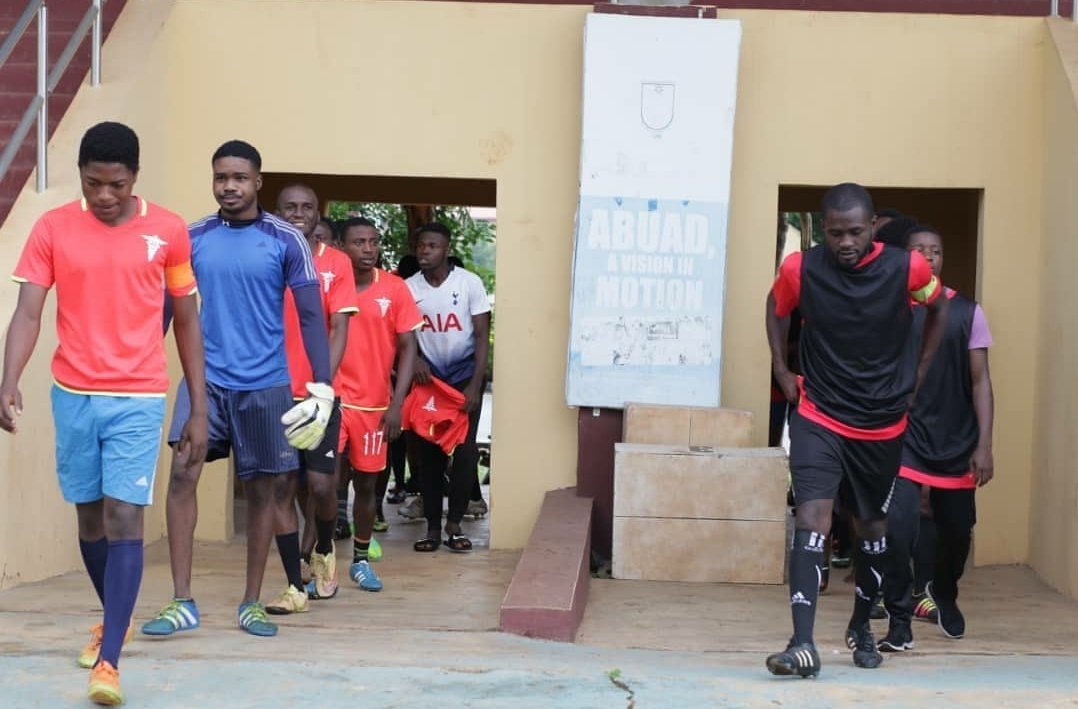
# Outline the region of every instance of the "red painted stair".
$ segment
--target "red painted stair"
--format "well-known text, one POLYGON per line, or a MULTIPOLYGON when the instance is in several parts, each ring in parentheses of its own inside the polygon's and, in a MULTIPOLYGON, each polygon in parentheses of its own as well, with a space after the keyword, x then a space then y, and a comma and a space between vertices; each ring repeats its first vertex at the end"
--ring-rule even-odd
MULTIPOLYGON (((0 70, 0 146, 5 146, 11 138, 20 119, 36 93, 37 23, 35 19, 0 70)), ((87 75, 90 65, 90 33, 87 33, 66 72, 49 98, 48 133, 50 137, 83 82, 88 80, 87 75)), ((52 69, 89 5, 89 0, 48 0, 48 72, 52 69)), ((35 132, 32 127, 6 175, 0 182, 0 225, 5 220, 14 202, 36 164, 35 132)), ((27 4, 21 0, 6 0, 0 3, 0 42, 4 41, 27 4)), ((103 4, 103 38, 108 33, 127 0, 106 0, 103 4)), ((102 80, 107 81, 108 69, 105 65, 102 80)))

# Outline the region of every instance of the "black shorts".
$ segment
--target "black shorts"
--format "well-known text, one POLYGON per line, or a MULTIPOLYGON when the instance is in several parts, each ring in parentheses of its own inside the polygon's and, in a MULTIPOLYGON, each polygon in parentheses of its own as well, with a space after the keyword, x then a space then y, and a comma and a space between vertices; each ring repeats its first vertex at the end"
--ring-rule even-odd
MULTIPOLYGON (((244 481, 260 474, 280 474, 296 470, 298 463, 297 451, 287 443, 280 418, 292 406, 291 387, 285 385, 250 391, 228 389, 207 381, 206 388, 208 407, 208 439, 207 462, 226 458, 233 452, 236 475, 244 481)), ((179 441, 183 427, 190 415, 190 400, 185 380, 181 380, 178 388, 168 442, 172 447, 179 441)))
POLYGON ((847 438, 805 418, 795 411, 790 419, 790 463, 792 486, 795 504, 817 500, 838 500, 842 507, 858 519, 869 521, 885 518, 900 464, 902 451, 902 435, 886 440, 863 440, 847 438))
POLYGON ((299 458, 299 479, 305 479, 306 472, 311 472, 330 475, 336 474, 336 470, 341 422, 340 401, 338 397, 335 401, 325 434, 319 445, 314 450, 298 450, 299 458))

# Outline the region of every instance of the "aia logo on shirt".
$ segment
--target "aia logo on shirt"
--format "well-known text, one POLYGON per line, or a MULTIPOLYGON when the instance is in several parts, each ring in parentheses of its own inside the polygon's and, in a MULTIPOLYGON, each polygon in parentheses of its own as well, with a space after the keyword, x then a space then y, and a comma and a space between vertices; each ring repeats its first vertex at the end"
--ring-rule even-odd
POLYGON ((326 294, 329 292, 332 282, 336 278, 336 274, 332 272, 319 272, 323 282, 323 290, 326 294))
POLYGON ((140 235, 146 243, 147 251, 147 262, 152 261, 162 246, 167 245, 168 244, 156 235, 140 235))
POLYGON ((455 313, 451 312, 444 316, 440 313, 435 314, 434 319, 424 313, 423 318, 423 325, 422 330, 432 330, 436 332, 443 333, 453 331, 463 332, 459 319, 455 313))

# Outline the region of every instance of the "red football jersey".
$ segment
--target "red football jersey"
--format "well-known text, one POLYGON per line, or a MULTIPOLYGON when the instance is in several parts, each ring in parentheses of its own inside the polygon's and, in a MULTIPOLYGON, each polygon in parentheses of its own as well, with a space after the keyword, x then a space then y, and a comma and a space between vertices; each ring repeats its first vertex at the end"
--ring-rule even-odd
MULTIPOLYGON (((320 289, 328 336, 331 316, 336 313, 357 313, 354 276, 350 259, 344 253, 321 242, 312 252, 312 260, 320 280, 320 289)), ((285 345, 293 396, 300 399, 307 397, 306 384, 313 380, 313 375, 303 342, 295 302, 290 289, 285 291, 284 308, 285 332, 285 345)), ((350 321, 349 329, 355 326, 350 321)))
POLYGON ((402 408, 402 428, 414 431, 417 435, 438 445, 447 455, 451 455, 457 446, 467 438, 469 423, 468 414, 460 409, 466 400, 464 394, 433 376, 429 384, 417 384, 409 393, 402 408))
POLYGON ((397 338, 400 333, 416 330, 422 326, 422 317, 408 287, 402 279, 383 270, 374 269, 372 283, 362 291, 354 294, 359 311, 350 322, 347 347, 334 382, 334 389, 345 405, 367 409, 381 409, 387 407, 392 397, 390 378, 397 352, 397 338))
POLYGON ((162 334, 163 304, 162 284, 174 297, 196 293, 196 284, 190 261, 191 247, 186 225, 178 215, 138 197, 135 216, 118 226, 108 226, 93 216, 84 200, 75 201, 45 213, 35 224, 12 276, 15 281, 56 289, 58 346, 52 360, 52 373, 58 385, 79 392, 126 395, 167 393, 169 382, 162 334))

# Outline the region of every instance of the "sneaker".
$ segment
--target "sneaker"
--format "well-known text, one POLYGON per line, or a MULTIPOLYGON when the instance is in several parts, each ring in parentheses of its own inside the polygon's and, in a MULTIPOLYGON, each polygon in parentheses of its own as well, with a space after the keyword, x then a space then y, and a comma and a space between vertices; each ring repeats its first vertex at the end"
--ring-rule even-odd
POLYGON ((933 623, 938 623, 938 609, 935 602, 926 595, 922 595, 919 599, 915 606, 913 613, 913 617, 917 619, 933 623))
POLYGON ((819 579, 819 585, 818 592, 822 593, 826 592, 829 586, 830 568, 827 564, 818 568, 820 572, 819 579))
POLYGON ((312 574, 310 562, 308 560, 301 557, 300 564, 300 568, 301 580, 304 585, 308 584, 312 578, 312 574))
POLYGON ((386 497, 386 501, 390 504, 401 504, 406 500, 407 494, 403 488, 396 488, 389 492, 386 497))
POLYGON ((878 649, 882 652, 902 652, 908 650, 912 650, 914 646, 912 631, 909 625, 905 623, 892 622, 885 637, 878 643, 878 649))
POLYGON ((238 609, 238 619, 240 627, 253 635, 263 637, 271 637, 276 635, 278 631, 277 625, 269 621, 265 608, 258 601, 241 604, 238 609))
POLYGON ((944 601, 933 594, 932 581, 926 584, 926 596, 936 604, 938 612, 937 624, 946 637, 953 639, 960 639, 964 636, 965 628, 964 616, 958 607, 956 601, 944 601))
POLYGON ((380 561, 383 557, 383 550, 379 542, 375 538, 371 538, 368 553, 368 557, 370 561, 375 562, 380 561))
POLYGON ((338 541, 350 538, 352 535, 352 530, 351 525, 348 521, 338 518, 334 531, 334 539, 338 541))
POLYGON ((326 554, 321 554, 317 552, 311 552, 311 570, 312 578, 306 587, 309 598, 316 600, 322 600, 332 598, 337 592, 338 588, 335 553, 332 551, 326 554))
MULTIPOLYGON (((103 637, 103 624, 97 624, 90 629, 90 640, 80 653, 77 659, 78 666, 85 669, 91 669, 97 661, 103 637)), ((133 625, 129 625, 128 629, 123 640, 123 644, 127 643, 133 635, 134 629, 133 625)))
POLYGON ((196 605, 193 599, 182 600, 178 599, 173 599, 156 617, 143 625, 140 631, 144 634, 154 636, 168 636, 176 632, 197 629, 200 624, 200 616, 196 605))
POLYGON ((863 668, 878 668, 883 660, 868 623, 860 628, 848 628, 846 635, 847 646, 851 648, 855 666, 863 668))
POLYGON ((782 652, 773 654, 767 658, 766 663, 767 668, 773 675, 786 676, 796 675, 804 678, 815 677, 819 674, 821 667, 820 657, 813 643, 805 643, 794 646, 792 638, 786 649, 782 652))
POLYGON ((470 500, 466 509, 465 516, 470 516, 475 519, 479 519, 487 515, 489 511, 488 505, 485 500, 481 499, 479 500, 470 500))
POLYGON ((295 588, 291 583, 275 600, 265 606, 266 613, 277 615, 286 615, 294 613, 301 613, 309 611, 308 594, 295 588))
POLYGON ((383 587, 383 584, 371 565, 367 560, 362 560, 351 564, 349 571, 349 576, 362 590, 374 592, 381 591, 383 587))
POLYGON ((373 524, 372 528, 375 533, 382 533, 388 531, 389 527, 388 523, 386 521, 382 512, 378 512, 376 515, 376 519, 373 524))
POLYGON ((424 502, 422 496, 418 495, 413 497, 405 504, 398 508, 398 514, 408 520, 412 520, 417 521, 425 519, 424 502))
POLYGON ((122 704, 125 699, 120 687, 118 670, 105 660, 101 660, 91 669, 88 690, 88 698, 96 704, 110 706, 122 704))
POLYGON ((845 551, 841 550, 836 550, 832 556, 831 565, 836 568, 847 568, 851 566, 852 562, 852 558, 848 550, 845 551))

